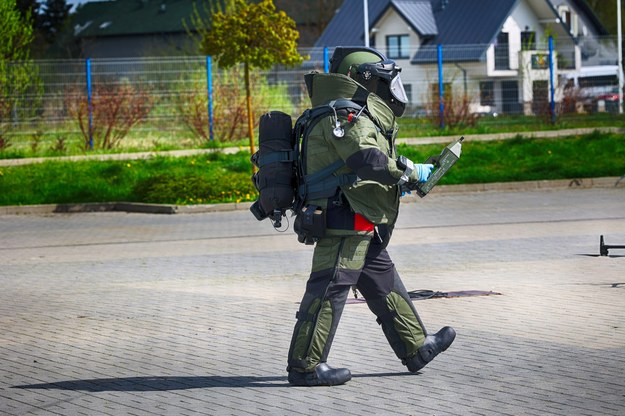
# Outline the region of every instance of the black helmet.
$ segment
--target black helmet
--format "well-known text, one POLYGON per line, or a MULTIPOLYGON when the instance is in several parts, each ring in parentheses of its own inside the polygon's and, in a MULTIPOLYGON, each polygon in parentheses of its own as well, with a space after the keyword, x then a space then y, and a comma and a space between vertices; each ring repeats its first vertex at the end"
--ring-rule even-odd
POLYGON ((336 47, 330 62, 330 72, 344 74, 362 84, 367 90, 376 94, 388 105, 397 117, 402 117, 408 100, 399 74, 401 70, 394 61, 388 59, 381 53, 372 48, 362 47, 336 47))

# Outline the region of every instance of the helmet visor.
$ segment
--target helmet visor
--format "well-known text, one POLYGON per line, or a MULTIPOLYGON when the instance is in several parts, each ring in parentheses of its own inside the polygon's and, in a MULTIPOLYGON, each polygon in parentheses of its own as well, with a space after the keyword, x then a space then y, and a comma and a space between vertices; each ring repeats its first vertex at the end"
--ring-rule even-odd
POLYGON ((390 81, 390 91, 393 97, 398 101, 405 104, 408 100, 403 84, 398 72, 395 77, 390 81))

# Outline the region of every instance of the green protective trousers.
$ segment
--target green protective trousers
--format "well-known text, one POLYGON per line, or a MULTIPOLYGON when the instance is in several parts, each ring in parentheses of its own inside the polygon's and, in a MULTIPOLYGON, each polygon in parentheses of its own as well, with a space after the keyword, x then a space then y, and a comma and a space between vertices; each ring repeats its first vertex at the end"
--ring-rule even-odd
POLYGON ((318 241, 313 256, 312 270, 297 314, 288 357, 288 369, 305 372, 313 371, 316 365, 326 362, 332 342, 350 289, 354 285, 365 299, 370 310, 375 314, 390 345, 399 359, 412 357, 423 344, 427 334, 415 308, 382 242, 374 236, 353 235, 355 236, 324 238, 318 241))

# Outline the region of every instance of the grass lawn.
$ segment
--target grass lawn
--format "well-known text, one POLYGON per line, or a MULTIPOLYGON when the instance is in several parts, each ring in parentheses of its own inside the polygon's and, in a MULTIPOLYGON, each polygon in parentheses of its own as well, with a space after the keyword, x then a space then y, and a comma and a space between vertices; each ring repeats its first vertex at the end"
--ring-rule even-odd
MULTIPOLYGON (((0 205, 18 205, 125 201, 133 202, 177 204, 205 204, 227 202, 254 201, 258 195, 251 181, 251 167, 248 150, 231 155, 213 153, 188 157, 156 157, 144 160, 122 161, 90 161, 70 162, 52 161, 22 166, 0 167, 0 205)), ((489 142, 465 141, 461 159, 443 179, 441 184, 459 184, 614 176, 625 175, 625 135, 592 133, 588 135, 563 139, 517 139, 489 142)), ((441 152, 442 145, 410 145, 400 144, 397 151, 416 162, 441 152)))

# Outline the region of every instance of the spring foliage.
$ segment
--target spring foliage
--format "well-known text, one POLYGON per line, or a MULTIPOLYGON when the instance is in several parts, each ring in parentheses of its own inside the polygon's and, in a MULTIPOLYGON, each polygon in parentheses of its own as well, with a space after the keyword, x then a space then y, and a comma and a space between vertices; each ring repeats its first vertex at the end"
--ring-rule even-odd
POLYGON ((268 69, 277 64, 291 66, 301 64, 304 58, 296 51, 299 34, 296 29, 295 22, 282 11, 277 11, 272 0, 264 0, 258 3, 248 3, 243 0, 235 0, 232 9, 217 13, 213 15, 211 28, 203 33, 200 47, 202 52, 218 60, 220 67, 228 68, 241 63, 246 63, 252 67, 263 69, 268 69))
POLYGON ((291 66, 302 63, 303 58, 296 50, 299 34, 295 27, 295 22, 282 11, 277 11, 272 0, 263 0, 257 3, 248 3, 244 0, 234 0, 234 4, 223 12, 219 12, 213 15, 210 28, 203 32, 200 46, 202 52, 215 58, 221 68, 230 68, 238 64, 243 64, 245 81, 248 121, 248 133, 251 153, 254 153, 253 125, 254 125, 251 94, 250 77, 250 68, 268 69, 276 64, 291 66))
POLYGON ((0 30, 0 150, 8 146, 8 139, 5 134, 21 117, 28 116, 30 111, 36 106, 32 99, 27 106, 22 97, 27 94, 37 96, 40 86, 37 69, 30 58, 30 45, 34 38, 30 12, 24 18, 15 7, 15 2, 7 1, 0 1, 0 22, 2 22, 2 30, 0 30))

